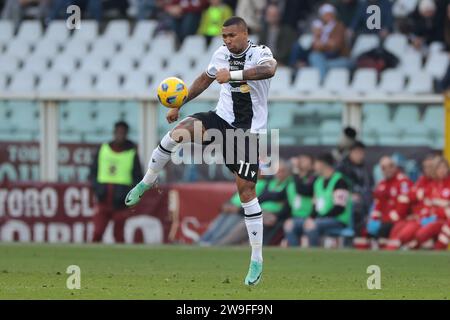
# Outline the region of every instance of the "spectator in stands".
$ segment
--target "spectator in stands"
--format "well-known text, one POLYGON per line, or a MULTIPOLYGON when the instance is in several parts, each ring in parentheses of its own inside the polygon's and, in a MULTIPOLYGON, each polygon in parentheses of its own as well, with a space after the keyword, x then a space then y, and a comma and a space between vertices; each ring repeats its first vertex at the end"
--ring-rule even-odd
POLYGON ((127 139, 129 127, 127 123, 123 121, 119 121, 114 126, 114 140, 108 143, 103 143, 98 150, 95 156, 91 167, 90 176, 91 185, 95 195, 95 205, 93 221, 94 227, 94 232, 93 241, 98 242, 102 241, 103 234, 110 220, 114 220, 114 228, 113 233, 116 242, 124 242, 124 231, 123 229, 128 213, 123 200, 131 189, 142 177, 142 172, 136 146, 134 143, 127 139))
POLYGON ((285 236, 285 238, 282 243, 282 246, 297 246, 301 243, 299 241, 303 234, 303 223, 311 214, 313 210, 313 188, 316 177, 314 170, 314 159, 308 155, 299 155, 298 157, 292 159, 294 171, 293 180, 288 185, 286 189, 287 197, 291 215, 291 217, 286 220, 283 227, 285 236))
POLYGON ((371 193, 373 186, 372 178, 370 173, 364 162, 365 159, 366 149, 365 145, 361 141, 356 141, 350 149, 349 155, 344 158, 337 166, 336 170, 342 173, 347 178, 351 188, 353 209, 353 226, 356 236, 360 236, 367 221, 367 216, 369 212, 369 206, 372 201, 371 193))
POLYGON ((296 33, 289 26, 282 24, 280 13, 278 6, 274 4, 269 4, 266 9, 262 28, 259 34, 259 44, 268 46, 272 51, 274 57, 280 65, 287 65, 289 62, 289 57, 292 47, 292 46, 296 39, 296 33))
POLYGON ((196 34, 197 30, 198 30, 203 10, 208 6, 208 0, 170 0, 164 7, 165 12, 171 17, 172 23, 172 29, 175 33, 178 38, 180 44, 185 38, 190 35, 196 34))
POLYGON ((422 162, 422 173, 423 173, 410 190, 408 197, 410 214, 407 219, 405 219, 395 224, 390 234, 386 249, 391 250, 399 249, 402 245, 406 245, 412 241, 417 231, 420 227, 420 221, 425 217, 429 217, 429 207, 425 202, 425 191, 429 189, 433 182, 434 171, 435 163, 437 159, 436 155, 432 154, 428 154, 422 162))
POLYGON ((306 29, 304 23, 308 21, 309 16, 312 11, 313 3, 314 5, 315 0, 304 0, 300 1, 296 0, 268 0, 268 4, 276 4, 280 10, 281 16, 281 21, 283 21, 283 24, 289 26, 294 31, 306 29))
POLYGON ((342 174, 334 169, 334 160, 331 154, 327 153, 316 158, 315 163, 315 170, 318 177, 314 183, 314 209, 311 217, 307 218, 303 225, 305 234, 308 238, 309 245, 315 247, 319 246, 320 239, 322 236, 341 231, 350 225, 352 205, 349 187, 342 174))
MULTIPOLYGON (((287 204, 286 193, 285 191, 287 186, 291 180, 290 176, 291 172, 290 164, 283 160, 280 160, 279 167, 275 177, 269 180, 261 194, 258 198, 264 217, 264 236, 263 243, 266 245, 270 244, 277 234, 280 231, 285 220, 289 215, 289 207, 287 204)), ((219 245, 226 245, 239 244, 248 239, 244 220, 234 227, 225 238, 218 242, 219 245)))
POLYGON ((319 15, 324 24, 320 39, 315 40, 312 45, 312 51, 309 56, 309 64, 314 67, 318 68, 322 79, 324 78, 328 70, 334 68, 351 68, 351 62, 348 57, 349 50, 347 46, 347 42, 345 36, 345 26, 336 17, 336 11, 333 5, 325 4, 319 8, 319 15))
POLYGON ((348 28, 351 24, 356 13, 359 7, 359 5, 358 0, 334 0, 330 2, 335 6, 335 7, 337 11, 337 15, 339 20, 343 22, 344 25, 348 28))
POLYGON ((378 34, 381 38, 385 38, 389 33, 393 31, 393 26, 394 24, 392 12, 392 5, 391 1, 387 0, 362 0, 351 23, 349 33, 351 38, 355 35, 371 33, 378 34), (380 9, 380 19, 381 29, 373 28, 375 29, 368 29, 367 22, 373 13, 371 10, 367 11, 368 7, 373 5, 377 5, 380 9))
MULTIPOLYGON (((68 15, 66 11, 69 6, 74 4, 82 7, 86 6, 86 13, 88 18, 92 18, 101 23, 103 16, 103 9, 104 4, 102 0, 86 0, 85 2, 78 0, 53 0, 48 14, 45 21, 46 24, 49 24, 52 20, 64 18, 68 15)), ((116 1, 122 1, 123 4, 123 0, 113 0, 116 1)))
POLYGON ((202 15, 199 29, 198 33, 205 36, 209 42, 211 38, 216 36, 220 36, 222 31, 222 26, 225 21, 233 15, 232 9, 227 5, 221 2, 223 0, 209 0, 210 4, 209 8, 204 11, 202 15))
POLYGON ((142 20, 150 18, 154 18, 156 13, 157 8, 155 2, 155 0, 130 0, 130 2, 129 15, 130 15, 137 18, 137 20, 142 20))
POLYGON ((367 224, 367 233, 372 237, 378 240, 378 245, 384 248, 392 228, 394 224, 406 218, 409 207, 408 195, 413 183, 408 177, 401 172, 391 157, 387 156, 383 156, 379 161, 384 177, 376 187, 373 193, 374 200, 374 205, 367 224))
POLYGON ((427 47, 431 42, 437 41, 444 42, 444 22, 445 12, 440 11, 436 4, 433 0, 420 0, 417 10, 412 16, 413 26, 413 33, 411 37, 411 42, 416 49, 420 51, 425 51, 427 47))
POLYGON ((337 163, 341 162, 345 157, 347 157, 350 151, 351 147, 355 144, 356 140, 357 133, 355 129, 349 126, 348 126, 343 129, 343 130, 339 141, 337 145, 337 147, 332 150, 332 154, 334 158, 337 163))
POLYGON ((266 0, 240 0, 237 4, 236 11, 236 15, 242 18, 246 21, 248 28, 250 34, 256 34, 260 31, 261 25, 262 16, 264 9, 266 5, 266 0))
POLYGON ((6 0, 3 8, 1 11, 1 19, 10 20, 14 23, 16 29, 24 17, 27 11, 35 8, 36 12, 34 17, 40 19, 44 17, 48 8, 50 0, 6 0))
MULTIPOLYGON (((244 222, 244 212, 240 201, 239 194, 235 193, 230 200, 223 204, 220 215, 212 221, 207 230, 201 237, 199 241, 199 245, 215 245, 219 243, 240 223, 244 222)), ((263 176, 259 175, 255 188, 256 195, 259 197, 266 188, 267 186, 267 181, 263 176)))
MULTIPOLYGON (((437 240, 440 233, 443 228, 448 222, 450 215, 450 169, 447 160, 443 157, 437 157, 439 158, 435 161, 433 182, 428 187, 425 191, 425 205, 428 205, 430 208, 428 216, 420 218, 420 227, 415 234, 415 241, 410 245, 415 248, 419 248, 430 240, 437 240)), ((443 246, 439 242, 435 244, 438 250, 443 246)))
POLYGON ((315 19, 311 24, 312 41, 310 45, 307 47, 302 44, 299 38, 299 41, 294 42, 291 54, 290 55, 289 63, 290 67, 292 67, 295 72, 299 69, 308 65, 308 61, 309 55, 312 49, 312 42, 319 41, 322 32, 323 24, 320 19, 315 19))

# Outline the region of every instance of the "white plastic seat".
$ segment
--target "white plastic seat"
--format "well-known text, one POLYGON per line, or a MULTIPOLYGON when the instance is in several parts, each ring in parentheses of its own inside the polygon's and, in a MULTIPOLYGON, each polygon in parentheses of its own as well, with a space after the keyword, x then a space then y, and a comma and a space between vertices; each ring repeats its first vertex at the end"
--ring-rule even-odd
POLYGON ((43 40, 36 43, 34 50, 32 54, 37 56, 49 58, 53 58, 57 56, 59 53, 60 49, 60 45, 56 40, 50 39, 43 39, 43 40))
POLYGON ((100 57, 104 58, 108 58, 112 57, 116 55, 118 50, 118 43, 113 40, 108 39, 104 37, 99 37, 96 41, 92 43, 92 49, 89 55, 92 56, 100 57))
POLYGON ((278 67, 276 72, 274 76, 271 81, 271 85, 270 89, 269 94, 274 95, 288 95, 291 91, 291 69, 287 67, 278 67))
POLYGON ((419 124, 419 117, 420 117, 418 108, 414 105, 400 105, 395 109, 395 113, 393 119, 393 123, 398 127, 403 129, 411 127, 412 124, 417 125, 419 124))
POLYGON ((31 51, 32 42, 28 40, 23 40, 16 38, 12 39, 7 45, 7 47, 4 53, 5 55, 9 55, 17 57, 23 60, 24 59, 28 57, 31 51))
POLYGON ((356 70, 354 74, 353 80, 351 84, 350 91, 358 93, 369 94, 374 92, 377 84, 377 73, 374 69, 366 68, 362 68, 356 70))
POLYGON ((8 92, 13 93, 30 93, 34 92, 34 90, 36 79, 35 75, 28 72, 20 72, 13 75, 12 74, 12 79, 8 88, 7 89, 8 92))
POLYGON ((43 32, 42 31, 42 26, 39 20, 24 20, 20 25, 16 38, 19 39, 31 42, 35 41, 41 37, 43 32))
POLYGON ((49 66, 49 62, 47 58, 35 55, 32 55, 26 60, 25 61, 21 71, 39 75, 47 72, 49 66))
POLYGON ((88 72, 77 72, 75 73, 69 77, 66 89, 69 93, 75 94, 92 93, 93 91, 92 87, 93 81, 93 77, 92 73, 88 72))
POLYGON ((214 37, 211 41, 209 45, 206 54, 211 57, 214 52, 221 47, 224 43, 222 37, 217 36, 219 37, 214 37))
POLYGON ((82 20, 81 23, 81 28, 79 29, 74 29, 72 37, 72 40, 76 40, 93 41, 98 37, 98 24, 96 20, 82 20))
POLYGON ((75 57, 70 55, 68 56, 64 54, 58 56, 53 60, 52 61, 52 65, 50 69, 51 71, 68 75, 70 75, 75 71, 77 62, 75 57))
POLYGON ((167 65, 165 69, 169 72, 173 72, 175 74, 179 74, 183 72, 188 69, 191 69, 191 61, 187 59, 183 56, 180 56, 177 54, 169 60, 167 65))
POLYGON ((152 38, 153 38, 154 32, 157 26, 157 21, 149 20, 141 20, 137 22, 135 26, 132 34, 130 40, 135 40, 137 39, 142 41, 145 43, 149 43, 152 38))
POLYGON ((381 77, 380 82, 377 88, 377 91, 383 93, 398 93, 403 92, 405 84, 405 78, 404 74, 400 70, 394 69, 387 69, 381 73, 381 77))
POLYGON ((0 59, 0 73, 9 74, 11 74, 16 73, 19 67, 20 59, 17 57, 13 55, 2 55, 0 59))
POLYGON ((408 40, 406 36, 402 34, 398 33, 388 34, 383 44, 384 48, 393 54, 398 57, 401 57, 405 52, 408 47, 408 40))
POLYGON ((122 91, 121 88, 120 81, 120 77, 117 73, 109 71, 108 71, 100 73, 97 77, 97 80, 94 87, 95 91, 102 93, 116 93, 122 91))
POLYGON ((365 52, 378 47, 380 43, 379 39, 377 35, 367 34, 362 34, 357 37, 352 49, 351 54, 352 57, 356 57, 361 54, 365 52))
POLYGON ((335 93, 339 93, 344 91, 348 88, 350 75, 348 70, 343 68, 336 68, 328 71, 324 81, 322 89, 328 92, 335 93))
POLYGON ((444 117, 444 107, 442 106, 428 106, 425 110, 424 116, 422 120, 422 123, 426 126, 430 128, 431 128, 435 127, 440 120, 445 118, 444 117))
POLYGON ((422 58, 420 53, 413 49, 411 49, 403 53, 400 57, 400 64, 399 68, 405 75, 409 75, 420 72, 422 68, 422 58))
POLYGON ((80 72, 84 72, 93 74, 94 73, 98 74, 99 73, 103 72, 105 69, 106 62, 104 58, 97 56, 88 56, 80 61, 81 65, 79 71, 80 72))
POLYGON ((132 41, 127 41, 126 45, 122 47, 122 49, 120 53, 121 56, 128 57, 134 59, 141 59, 145 56, 147 44, 146 43, 140 40, 136 40, 132 41))
POLYGON ((449 64, 449 60, 448 53, 444 52, 437 52, 428 55, 427 60, 424 67, 425 71, 436 79, 442 79, 444 76, 449 64))
POLYGON ((298 72, 297 76, 294 83, 294 90, 298 92, 305 92, 310 93, 316 91, 320 88, 320 74, 318 69, 314 68, 304 67, 306 68, 301 68, 298 72))
POLYGON ((433 41, 435 42, 430 43, 429 48, 429 54, 439 53, 443 53, 445 51, 445 47, 444 43, 437 41, 433 41))
POLYGON ((14 29, 13 24, 11 21, 7 20, 0 20, 0 43, 5 43, 12 39, 14 34, 14 29))
POLYGON ((52 40, 59 43, 65 42, 69 36, 69 30, 66 25, 66 21, 64 20, 53 20, 55 21, 51 21, 51 22, 47 28, 43 37, 43 39, 48 40, 52 40))
POLYGON ((105 39, 109 39, 116 42, 122 42, 128 39, 130 34, 130 26, 128 21, 126 20, 113 20, 108 23, 108 24, 104 33, 103 36, 105 39))
POLYGON ((163 63, 164 65, 164 57, 160 56, 156 57, 154 57, 148 54, 146 54, 143 58, 143 59, 139 61, 139 65, 138 70, 143 73, 155 75, 161 72, 163 72, 164 68, 163 63))
POLYGON ((149 78, 148 74, 141 72, 132 72, 134 73, 126 74, 122 88, 122 90, 125 92, 138 95, 148 95, 152 93, 149 90, 150 85, 149 82, 149 78))
POLYGON ((6 87, 7 79, 7 75, 3 73, 0 73, 0 92, 4 92, 6 87))
POLYGON ((406 94, 407 93, 417 94, 426 93, 432 93, 433 91, 433 81, 432 76, 424 72, 416 72, 418 73, 411 74, 409 78, 409 81, 405 89, 406 94))
POLYGON ((117 55, 110 60, 108 70, 119 74, 125 74, 134 72, 136 63, 135 64, 135 60, 127 56, 117 55))
POLYGON ((150 45, 150 49, 148 54, 154 57, 167 57, 168 53, 172 53, 175 52, 175 37, 172 35, 159 35, 157 36, 151 40, 150 45))
POLYGON ((311 48, 313 41, 313 35, 310 33, 305 33, 301 35, 298 41, 299 41, 300 46, 305 50, 307 50, 311 48))
POLYGON ((186 58, 196 58, 200 52, 205 52, 207 47, 205 37, 204 37, 200 35, 192 35, 184 39, 183 43, 180 49, 177 53, 179 56, 183 56, 186 58))
POLYGON ((88 40, 79 38, 72 38, 72 39, 68 41, 65 45, 63 53, 66 56, 71 56, 82 59, 83 58, 87 56, 88 54, 90 43, 88 40))
POLYGON ((39 84, 37 85, 36 90, 38 93, 43 95, 48 94, 58 93, 62 91, 63 91, 64 81, 64 76, 62 73, 52 72, 47 72, 49 73, 42 74, 40 78, 39 84))

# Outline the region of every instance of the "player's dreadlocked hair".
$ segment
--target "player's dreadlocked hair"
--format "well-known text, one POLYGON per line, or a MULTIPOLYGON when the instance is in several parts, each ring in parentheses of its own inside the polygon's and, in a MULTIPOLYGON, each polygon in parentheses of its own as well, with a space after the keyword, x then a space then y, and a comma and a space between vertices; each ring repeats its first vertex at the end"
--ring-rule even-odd
POLYGON ((223 27, 227 27, 233 25, 237 25, 242 27, 246 30, 248 30, 247 24, 246 23, 244 19, 240 17, 236 16, 232 16, 223 23, 223 27))

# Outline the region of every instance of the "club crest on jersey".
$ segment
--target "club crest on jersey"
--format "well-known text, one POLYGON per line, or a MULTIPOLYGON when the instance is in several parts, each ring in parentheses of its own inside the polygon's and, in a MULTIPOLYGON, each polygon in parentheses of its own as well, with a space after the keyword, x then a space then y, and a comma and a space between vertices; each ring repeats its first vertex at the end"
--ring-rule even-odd
POLYGON ((241 93, 246 93, 250 92, 250 86, 248 84, 244 84, 239 87, 241 93))

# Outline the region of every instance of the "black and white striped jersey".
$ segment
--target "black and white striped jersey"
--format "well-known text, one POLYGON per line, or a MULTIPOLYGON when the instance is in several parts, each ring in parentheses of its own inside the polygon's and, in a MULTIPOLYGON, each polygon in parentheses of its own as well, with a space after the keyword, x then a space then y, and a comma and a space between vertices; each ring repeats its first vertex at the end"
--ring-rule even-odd
MULTIPOLYGON (((266 129, 267 123, 268 109, 267 102, 271 78, 262 80, 233 81, 221 85, 220 97, 215 110, 216 114, 233 126, 237 128, 250 129, 251 132, 256 133, 266 129)), ((255 45, 249 41, 248 47, 239 55, 232 54, 224 44, 217 49, 213 55, 206 71, 207 75, 212 78, 215 78, 217 70, 226 68, 231 71, 244 70, 274 59, 271 50, 266 46, 255 45)))

